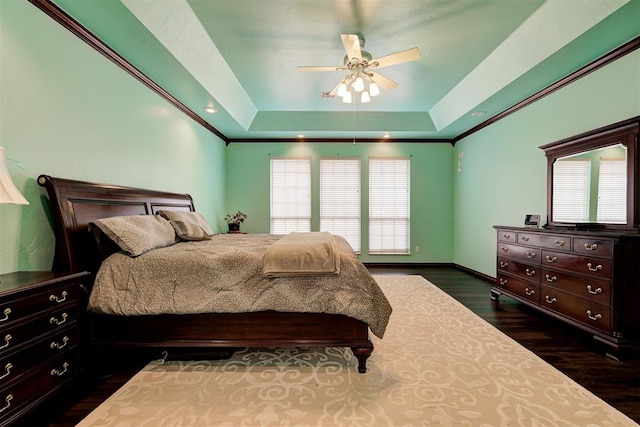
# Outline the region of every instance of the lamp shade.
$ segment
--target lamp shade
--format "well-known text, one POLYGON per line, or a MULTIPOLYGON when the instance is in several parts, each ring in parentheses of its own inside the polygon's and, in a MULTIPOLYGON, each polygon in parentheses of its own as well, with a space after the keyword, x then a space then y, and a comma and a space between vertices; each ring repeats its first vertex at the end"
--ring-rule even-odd
POLYGON ((9 203, 14 204, 21 204, 25 205, 29 203, 18 190, 9 175, 5 160, 5 149, 0 146, 0 204, 5 204, 9 203))

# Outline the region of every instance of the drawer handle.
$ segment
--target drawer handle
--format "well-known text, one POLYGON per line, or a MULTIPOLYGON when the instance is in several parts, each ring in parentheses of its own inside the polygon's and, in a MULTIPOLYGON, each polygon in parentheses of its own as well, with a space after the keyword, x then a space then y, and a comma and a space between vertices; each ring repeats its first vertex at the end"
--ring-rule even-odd
POLYGON ((593 315, 592 314, 591 310, 587 310, 587 315, 592 321, 596 321, 602 318, 602 315, 598 313, 599 314, 593 315))
POLYGON ((13 338, 11 334, 7 334, 4 338, 4 343, 1 347, 0 345, 0 349, 4 349, 8 347, 9 347, 10 343, 13 338))
POLYGON ((555 276, 550 277, 548 273, 547 275, 546 273, 545 278, 549 283, 552 283, 556 281, 557 279, 557 277, 555 276))
POLYGON ((546 260, 550 263, 554 263, 558 261, 558 258, 555 256, 551 257, 547 255, 546 258, 546 260))
POLYGON ((499 279, 499 281, 500 285, 504 285, 507 284, 508 280, 506 279, 499 279))
POLYGON ((523 236, 522 235, 521 240, 526 242, 529 241, 529 237, 527 236, 523 236))
POLYGON ((596 243, 592 244, 585 243, 584 246, 585 250, 590 251, 596 250, 598 247, 598 245, 596 243))
POLYGON ((509 249, 504 247, 501 247, 501 250, 506 253, 506 251, 507 253, 509 249))
POLYGON ((527 276, 533 276, 537 273, 536 272, 535 270, 531 270, 528 268, 526 268, 525 272, 527 276))
POLYGON ((5 308, 3 311, 3 313, 4 317, 0 319, 0 322, 4 322, 9 320, 9 317, 12 311, 11 308, 5 308))
POLYGON ((587 285, 586 287, 589 293, 594 295, 601 294, 603 291, 601 287, 599 287, 595 289, 593 289, 591 285, 587 285))
POLYGON ((60 377, 66 374, 69 366, 69 364, 68 362, 64 362, 63 365, 63 370, 61 371, 57 369, 52 369, 50 374, 52 375, 50 376, 56 376, 60 377))
POLYGON ((61 298, 53 294, 49 296, 49 301, 57 303, 61 303, 65 301, 66 301, 68 295, 67 291, 63 291, 61 294, 61 298))
POLYGON ((561 240, 555 240, 554 242, 556 246, 561 247, 565 246, 565 241, 561 240))
POLYGON ((535 294, 535 290, 533 289, 529 289, 528 287, 526 288, 525 289, 525 294, 528 296, 534 295, 535 294))
POLYGON ((12 363, 7 363, 5 366, 5 373, 0 376, 0 379, 3 379, 7 377, 11 374, 11 369, 12 371, 13 367, 12 363))
POLYGON ((62 344, 57 343, 59 342, 53 341, 51 342, 50 347, 53 350, 58 350, 62 349, 67 346, 69 340, 68 336, 64 336, 62 339, 62 344))
POLYGON ((13 399, 14 398, 13 394, 10 394, 6 396, 5 400, 6 404, 4 407, 0 408, 0 413, 4 412, 6 410, 11 406, 11 402, 13 399))
POLYGON ((58 319, 54 316, 51 317, 49 321, 50 324, 61 325, 65 323, 67 321, 68 315, 66 312, 63 312, 61 316, 61 319, 58 319))
POLYGON ((509 263, 504 261, 501 261, 500 263, 500 267, 503 268, 504 268, 508 267, 509 263))
POLYGON ((535 252, 531 252, 527 251, 526 254, 527 257, 531 259, 535 258, 536 257, 536 253, 535 252))
POLYGON ((556 303, 557 301, 557 299, 555 297, 551 298, 547 295, 545 297, 546 302, 550 304, 556 303))
POLYGON ((503 238, 509 240, 511 237, 511 235, 507 234, 503 234, 503 238))
POLYGON ((592 263, 587 263, 587 266, 589 270, 595 272, 601 270, 602 270, 603 266, 599 264, 593 268, 592 263))

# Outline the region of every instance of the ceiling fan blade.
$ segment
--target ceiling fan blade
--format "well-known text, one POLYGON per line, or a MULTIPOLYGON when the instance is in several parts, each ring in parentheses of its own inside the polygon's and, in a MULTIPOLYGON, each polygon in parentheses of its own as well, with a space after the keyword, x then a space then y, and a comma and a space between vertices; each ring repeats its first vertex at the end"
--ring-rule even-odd
POLYGON ((367 71, 367 73, 371 76, 372 80, 376 82, 377 85, 387 90, 391 90, 397 87, 398 83, 378 73, 371 71, 367 71))
POLYGON ((371 60, 369 63, 373 67, 380 68, 411 61, 417 60, 421 58, 420 52, 418 48, 414 47, 414 48, 409 49, 371 60))
POLYGON ((341 34, 341 39, 347 55, 348 59, 357 58, 359 62, 362 60, 362 56, 359 36, 354 34, 341 34))
POLYGON ((299 66, 297 67, 298 71, 307 72, 316 72, 337 71, 342 71, 346 70, 346 68, 341 66, 299 66))

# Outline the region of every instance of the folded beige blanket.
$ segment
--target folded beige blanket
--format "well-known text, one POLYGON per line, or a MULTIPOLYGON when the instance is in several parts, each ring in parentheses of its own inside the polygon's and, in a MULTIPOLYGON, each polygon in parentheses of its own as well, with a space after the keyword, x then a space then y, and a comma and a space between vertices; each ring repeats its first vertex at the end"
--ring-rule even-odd
POLYGON ((338 275, 340 271, 340 260, 333 237, 329 232, 292 232, 267 247, 263 260, 263 274, 267 277, 309 276, 320 275, 338 275))

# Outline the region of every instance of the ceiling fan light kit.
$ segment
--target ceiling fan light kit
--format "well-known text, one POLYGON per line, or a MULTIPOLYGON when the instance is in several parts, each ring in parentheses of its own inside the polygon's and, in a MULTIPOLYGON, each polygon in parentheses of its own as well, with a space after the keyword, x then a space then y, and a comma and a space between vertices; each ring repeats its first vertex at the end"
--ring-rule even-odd
POLYGON ((377 96, 380 92, 380 86, 387 90, 392 90, 399 84, 372 70, 379 68, 416 60, 421 57, 419 49, 415 47, 372 60, 372 54, 361 49, 364 45, 364 39, 355 34, 341 34, 342 43, 346 52, 342 66, 299 66, 298 71, 346 71, 350 72, 328 94, 341 97, 343 103, 351 103, 354 95, 360 94, 360 103, 370 102, 372 97, 377 96))

